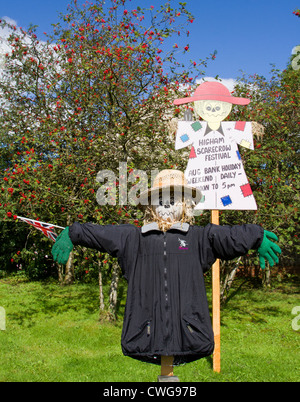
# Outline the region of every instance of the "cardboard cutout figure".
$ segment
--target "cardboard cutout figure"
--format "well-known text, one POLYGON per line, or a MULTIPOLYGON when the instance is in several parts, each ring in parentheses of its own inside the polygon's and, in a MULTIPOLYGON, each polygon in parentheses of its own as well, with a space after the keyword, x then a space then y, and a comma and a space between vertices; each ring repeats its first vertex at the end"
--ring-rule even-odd
MULTIPOLYGON (((278 239, 274 234, 265 231, 259 225, 221 226, 210 224, 204 227, 193 225, 193 207, 200 201, 202 194, 198 189, 188 185, 183 173, 176 170, 164 170, 155 178, 153 187, 140 195, 140 201, 143 206, 149 201, 145 214, 145 222, 141 228, 131 224, 115 225, 98 225, 90 223, 81 224, 75 223, 65 229, 56 240, 52 252, 56 262, 66 264, 74 245, 80 245, 108 253, 118 259, 122 272, 128 283, 128 287, 121 342, 123 354, 142 361, 162 365, 162 373, 166 364, 172 366, 193 361, 212 354, 214 347, 214 340, 205 288, 203 273, 208 270, 217 258, 230 259, 246 254, 250 249, 258 249, 262 264, 266 257, 272 266, 278 259, 276 253, 280 252, 280 248, 268 238, 278 239)), ((167 375, 171 377, 174 371, 168 370, 167 375)))
POLYGON ((238 145, 254 150, 251 122, 222 122, 229 115, 233 104, 244 105, 249 104, 249 99, 233 97, 225 86, 218 82, 204 82, 196 89, 194 96, 175 100, 173 104, 180 105, 194 101, 194 110, 203 120, 194 122, 188 121, 179 121, 177 130, 175 148, 180 149, 192 145, 185 173, 188 183, 199 188, 204 196, 201 203, 197 205, 195 209, 209 209, 222 210, 227 209, 256 210, 257 206, 249 183, 244 170, 239 150, 238 145))

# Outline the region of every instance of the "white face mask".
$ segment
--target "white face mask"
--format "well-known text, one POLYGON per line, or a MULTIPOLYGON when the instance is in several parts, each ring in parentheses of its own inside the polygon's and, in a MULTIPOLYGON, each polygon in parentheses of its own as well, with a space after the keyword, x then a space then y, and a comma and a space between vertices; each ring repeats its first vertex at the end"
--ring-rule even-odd
POLYGON ((174 193, 176 194, 161 194, 156 196, 153 201, 153 209, 156 215, 163 220, 168 222, 179 221, 181 220, 183 212, 183 208, 182 195, 174 193))
POLYGON ((194 107, 197 114, 205 121, 214 123, 215 122, 220 122, 226 118, 229 114, 230 113, 232 108, 232 104, 225 102, 221 101, 217 101, 203 100, 202 101, 198 101, 194 102, 194 107))

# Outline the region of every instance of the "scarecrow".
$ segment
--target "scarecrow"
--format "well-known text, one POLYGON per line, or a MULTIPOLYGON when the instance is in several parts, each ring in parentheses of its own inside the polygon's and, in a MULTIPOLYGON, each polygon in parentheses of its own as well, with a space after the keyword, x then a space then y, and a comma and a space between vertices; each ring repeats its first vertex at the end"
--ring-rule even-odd
POLYGON ((213 209, 218 210, 231 209, 256 210, 257 206, 249 183, 244 170, 240 153, 237 145, 253 150, 252 122, 241 122, 223 121, 230 113, 233 105, 249 105, 250 99, 232 96, 227 88, 219 82, 203 82, 196 90, 193 96, 174 100, 174 104, 179 105, 194 102, 194 110, 203 120, 194 122, 188 121, 179 121, 177 130, 175 148, 180 149, 192 145, 185 174, 189 183, 201 189, 204 197, 196 209, 213 209))
POLYGON ((63 231, 54 244, 52 252, 55 260, 65 265, 74 246, 79 245, 99 250, 118 258, 122 272, 128 283, 127 298, 121 340, 123 354, 142 361, 161 365, 161 377, 168 376, 172 382, 173 366, 194 361, 212 354, 214 347, 214 339, 206 294, 203 274, 208 270, 217 258, 228 260, 245 254, 251 249, 257 249, 262 267, 266 258, 272 266, 278 259, 276 254, 281 252, 279 247, 269 239, 278 240, 273 233, 264 231, 261 226, 250 224, 235 226, 220 226, 211 224, 201 227, 193 224, 193 210, 202 198, 201 190, 188 185, 183 173, 176 170, 163 170, 156 176, 152 188, 140 194, 140 203, 145 210, 145 222, 141 228, 131 224, 113 225, 99 225, 91 223, 74 223, 63 231))

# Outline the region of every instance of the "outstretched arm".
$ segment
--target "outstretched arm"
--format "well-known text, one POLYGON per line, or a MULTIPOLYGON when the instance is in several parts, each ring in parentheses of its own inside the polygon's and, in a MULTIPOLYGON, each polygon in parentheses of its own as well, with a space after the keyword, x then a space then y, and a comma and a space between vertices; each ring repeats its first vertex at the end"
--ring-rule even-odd
POLYGON ((127 264, 124 265, 124 261, 133 257, 131 256, 137 254, 138 240, 138 229, 133 225, 128 224, 124 225, 100 225, 89 223, 80 224, 76 222, 66 228, 58 237, 52 249, 52 252, 54 260, 61 264, 66 264, 70 254, 74 246, 78 245, 108 253, 113 257, 117 257, 125 277, 126 279, 127 271, 127 264))
POLYGON ((264 230, 260 225, 246 224, 247 225, 223 226, 211 225, 211 228, 209 232, 209 237, 214 253, 215 257, 227 260, 235 258, 246 254, 251 249, 258 250, 260 266, 263 270, 265 267, 265 259, 272 266, 279 261, 277 254, 281 254, 281 249, 277 244, 270 240, 271 239, 278 241, 277 237, 274 233, 264 230))

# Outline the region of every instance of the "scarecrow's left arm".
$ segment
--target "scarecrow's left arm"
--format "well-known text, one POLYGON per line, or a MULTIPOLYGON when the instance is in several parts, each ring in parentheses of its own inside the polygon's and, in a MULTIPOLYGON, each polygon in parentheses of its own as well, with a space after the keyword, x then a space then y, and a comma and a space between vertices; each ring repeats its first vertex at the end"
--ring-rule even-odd
POLYGON ((245 148, 249 149, 254 150, 253 133, 253 126, 251 122, 239 121, 235 122, 226 122, 228 125, 233 124, 233 126, 229 128, 231 129, 230 134, 232 138, 236 141, 236 143, 245 148))
POLYGON ((211 225, 209 232, 209 239, 215 256, 220 259, 229 260, 246 254, 250 249, 258 250, 259 260, 261 268, 265 269, 265 260, 267 260, 271 266, 279 262, 278 256, 281 252, 280 247, 271 240, 279 241, 277 237, 274 233, 264 230, 260 225, 246 224, 243 225, 225 226, 211 225))
POLYGON ((260 139, 262 139, 264 134, 264 126, 261 124, 254 121, 250 122, 240 121, 235 122, 227 122, 223 123, 228 130, 229 135, 236 141, 236 143, 245 148, 252 150, 254 150, 254 144, 253 137, 260 139))

